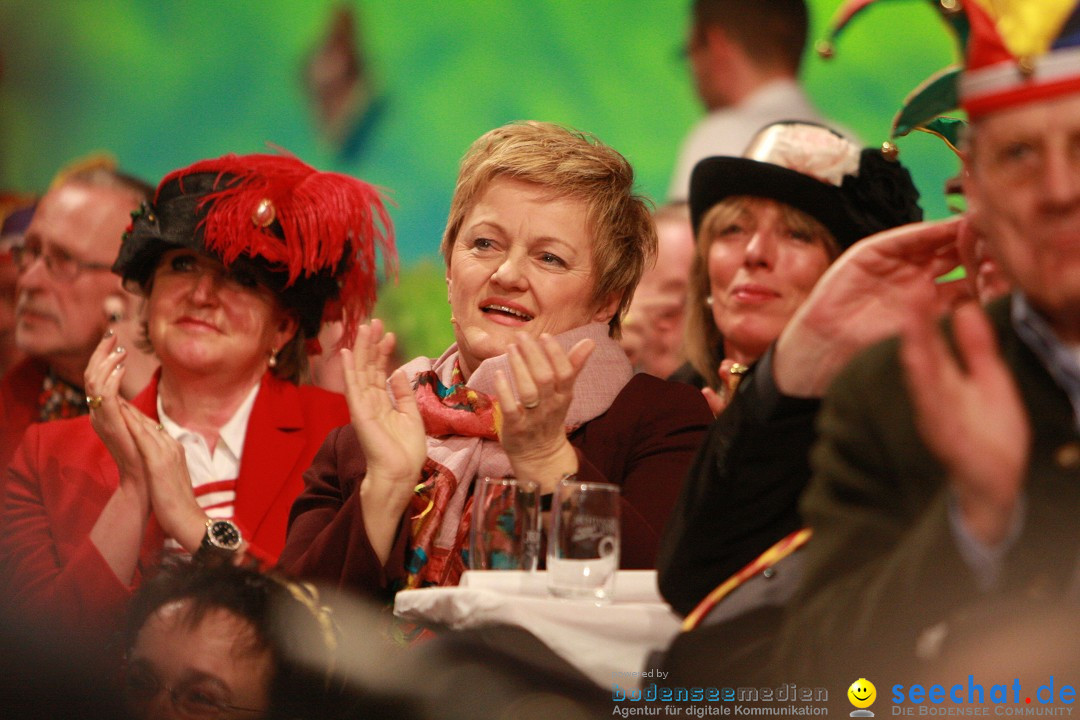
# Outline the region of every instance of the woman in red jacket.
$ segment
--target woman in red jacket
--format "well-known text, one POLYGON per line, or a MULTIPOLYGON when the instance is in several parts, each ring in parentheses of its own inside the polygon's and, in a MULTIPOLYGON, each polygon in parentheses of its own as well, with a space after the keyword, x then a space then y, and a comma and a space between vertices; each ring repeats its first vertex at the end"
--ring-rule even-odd
POLYGON ((273 562, 283 546, 288 508, 301 487, 301 476, 330 429, 349 420, 342 396, 297 383, 323 320, 340 320, 352 332, 374 299, 375 246, 381 244, 385 259, 393 257, 390 224, 375 190, 354 178, 318 172, 292 157, 257 155, 206 160, 168 175, 158 188, 153 206, 136 213, 113 269, 145 296, 144 339, 161 361, 156 379, 130 404, 117 393, 127 351, 107 334, 91 359, 84 378, 91 416, 33 427, 10 466, 0 532, 1 585, 13 608, 95 627, 117 615, 130 591, 166 551, 224 553, 247 548, 273 562))

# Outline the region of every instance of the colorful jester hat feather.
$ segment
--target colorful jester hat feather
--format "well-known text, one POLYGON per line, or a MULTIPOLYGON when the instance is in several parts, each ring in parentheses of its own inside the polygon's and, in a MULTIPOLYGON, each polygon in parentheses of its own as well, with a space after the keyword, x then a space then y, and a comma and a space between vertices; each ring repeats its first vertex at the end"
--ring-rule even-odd
POLYGON ((234 272, 246 273, 276 293, 284 306, 296 312, 310 352, 318 352, 317 336, 321 322, 343 320, 346 344, 351 344, 357 327, 375 303, 377 283, 377 251, 381 252, 386 275, 392 275, 397 265, 391 222, 377 189, 357 179, 337 173, 319 172, 291 155, 232 155, 201 161, 165 176, 157 190, 153 205, 134 214, 113 270, 129 282, 146 289, 163 252, 184 246, 213 256, 234 272))
MULTIPOLYGON (((954 33, 963 57, 963 65, 950 66, 928 78, 908 96, 893 122, 893 136, 903 136, 915 128, 940 135, 954 150, 963 121, 945 114, 962 108, 971 120, 997 110, 1080 90, 1080 15, 1077 10, 1078 0, 929 0, 954 33)), ((831 57, 837 37, 851 21, 875 0, 850 0, 841 5, 833 19, 828 37, 817 48, 824 57, 831 57)))
POLYGON ((970 23, 971 33, 967 48, 964 72, 959 81, 959 93, 961 104, 971 120, 1000 109, 1080 91, 1080 19, 1077 12, 1077 0, 966 0, 964 7, 970 23))

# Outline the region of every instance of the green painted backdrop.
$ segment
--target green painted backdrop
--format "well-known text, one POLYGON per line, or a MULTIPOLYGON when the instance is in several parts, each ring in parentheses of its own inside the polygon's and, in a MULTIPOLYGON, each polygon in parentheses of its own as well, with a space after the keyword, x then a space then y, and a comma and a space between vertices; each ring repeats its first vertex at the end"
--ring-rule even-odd
MULTIPOLYGON (((549 120, 590 131, 625 154, 636 167, 642 191, 662 200, 680 139, 700 114, 680 51, 685 33, 688 0, 352 0, 378 100, 358 144, 344 153, 319 139, 302 83, 303 63, 324 36, 337 1, 321 0, 0 0, 0 187, 40 191, 60 165, 97 149, 111 152, 125 169, 155 182, 167 171, 199 159, 231 152, 260 152, 270 143, 286 148, 317 167, 351 173, 388 188, 404 266, 398 286, 384 290, 380 309, 405 339, 405 353, 438 353, 449 341, 446 305, 436 251, 461 154, 472 140, 490 128, 515 119, 549 120)), ((928 3, 911 1, 873 6, 840 41, 836 59, 826 62, 808 52, 803 79, 819 106, 870 143, 885 139, 893 112, 918 81, 954 59, 952 43, 928 3)), ((946 213, 940 190, 957 163, 936 139, 922 136, 901 140, 902 158, 912 168, 931 217, 946 213)), ((837 5, 837 0, 811 0, 816 38, 837 5)))

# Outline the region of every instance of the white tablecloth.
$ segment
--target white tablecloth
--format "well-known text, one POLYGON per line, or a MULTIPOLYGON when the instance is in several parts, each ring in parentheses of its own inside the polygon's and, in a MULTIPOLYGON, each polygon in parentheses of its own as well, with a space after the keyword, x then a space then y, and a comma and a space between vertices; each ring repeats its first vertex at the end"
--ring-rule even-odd
POLYGON ((463 574, 459 587, 419 589, 399 592, 395 599, 395 614, 411 621, 440 623, 459 630, 495 624, 515 625, 530 631, 557 653, 604 688, 616 683, 623 688, 640 688, 646 658, 650 652, 666 648, 679 629, 680 619, 661 598, 656 588, 656 571, 618 571, 614 599, 610 604, 599 606, 587 601, 557 599, 547 594, 545 572, 501 571, 469 571, 463 574))

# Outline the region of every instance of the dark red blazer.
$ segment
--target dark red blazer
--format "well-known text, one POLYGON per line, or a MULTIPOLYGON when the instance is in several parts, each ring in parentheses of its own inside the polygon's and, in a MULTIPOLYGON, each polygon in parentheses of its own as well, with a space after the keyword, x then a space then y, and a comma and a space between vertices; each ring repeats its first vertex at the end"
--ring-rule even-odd
MULTIPOLYGON (((143 575, 157 566, 164 536, 152 517, 145 537, 138 570, 131 586, 119 581, 89 538, 90 530, 120 481, 116 464, 92 428, 88 417, 31 425, 10 466, 0 525, 0 592, 17 612, 30 611, 80 624, 105 624, 121 617, 126 600, 143 575)), ((235 520, 257 551, 275 561, 283 546, 289 508, 303 486, 302 475, 331 428, 350 421, 346 404, 342 395, 309 386, 299 387, 265 374, 250 416, 236 489, 235 520)), ((157 377, 132 402, 143 412, 156 420, 157 377)))
MULTIPOLYGON (((37 360, 26 358, 11 368, 0 380, 0 468, 6 468, 21 440, 26 429, 38 419, 39 409, 39 401, 46 375, 46 366, 37 360)), ((0 493, 3 488, 3 480, 0 476, 0 493)))
MULTIPOLYGON (((678 496, 682 482, 713 417, 699 390, 685 384, 664 381, 642 373, 632 378, 605 413, 578 428, 568 437, 579 455, 579 480, 616 483, 622 487, 622 531, 621 568, 654 568, 661 532, 678 496)), ((387 599, 398 580, 403 579, 409 527, 404 517, 386 566, 380 565, 367 537, 357 488, 365 475, 365 459, 352 427, 342 427, 331 433, 304 478, 306 486, 291 511, 287 543, 279 561, 283 571, 387 599)))

